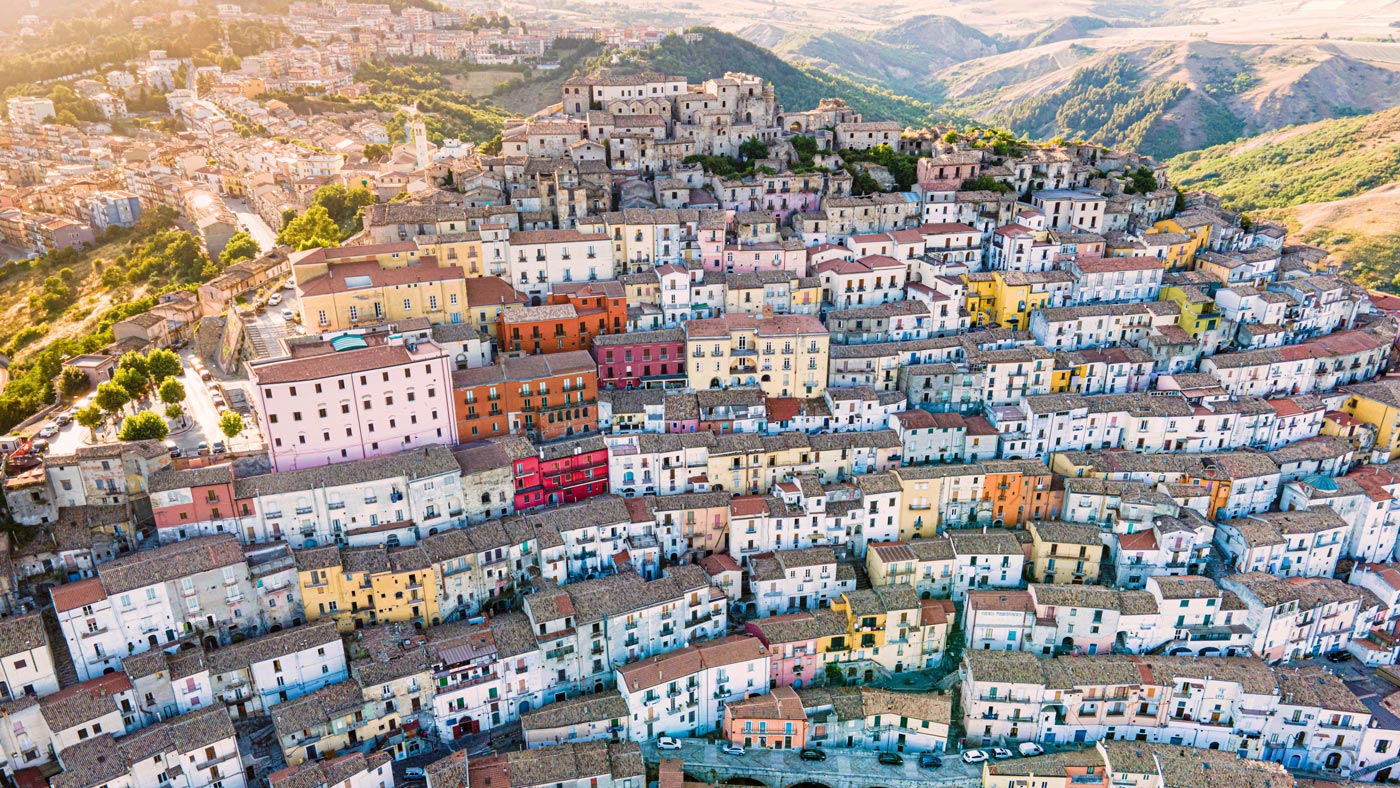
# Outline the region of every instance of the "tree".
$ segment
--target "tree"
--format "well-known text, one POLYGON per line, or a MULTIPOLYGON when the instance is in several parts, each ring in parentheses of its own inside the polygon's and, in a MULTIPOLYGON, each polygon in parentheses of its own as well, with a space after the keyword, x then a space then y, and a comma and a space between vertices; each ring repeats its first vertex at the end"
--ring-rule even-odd
POLYGON ((372 143, 365 146, 363 154, 366 160, 373 162, 377 161, 388 155, 391 151, 390 146, 377 143, 372 143))
POLYGON ((222 269, 241 261, 255 259, 260 253, 260 248, 256 240, 246 232, 238 232, 229 239, 219 257, 219 264, 222 269))
POLYGON ((65 367, 60 376, 59 386, 61 394, 67 399, 88 390, 90 382, 86 374, 81 370, 75 367, 65 367))
POLYGON ((739 152, 742 159, 750 161, 767 158, 769 150, 768 145, 756 137, 750 137, 740 145, 739 152))
POLYGON ((360 216, 363 208, 376 202, 376 196, 364 187, 349 188, 339 184, 320 187, 314 195, 310 205, 324 207, 331 219, 339 227, 341 241, 361 231, 364 227, 360 216))
POLYGON ((167 404, 165 411, 166 418, 172 421, 180 421, 183 425, 184 415, 184 408, 178 403, 167 404))
POLYGON ((183 369, 183 365, 178 355, 169 349, 154 349, 146 357, 147 374, 153 383, 159 386, 171 379, 178 377, 183 369))
POLYGON ((290 220, 278 236, 278 241, 299 251, 308 249, 338 247, 340 240, 340 230, 323 205, 313 205, 303 213, 290 220))
POLYGON ((163 440, 169 435, 169 429, 164 418, 152 411, 146 410, 124 418, 118 434, 118 440, 123 441, 150 440, 163 440))
POLYGON ((244 421, 240 414, 234 411, 223 411, 220 417, 219 424, 220 429, 227 438, 231 439, 239 435, 244 430, 244 421))
POLYGON ((116 370, 131 369, 139 373, 144 377, 149 378, 151 373, 147 360, 147 357, 136 351, 129 351, 119 358, 116 370))
POLYGON ((97 407, 107 414, 117 414, 132 398, 128 393, 126 389, 114 381, 107 381, 99 385, 96 391, 94 402, 97 407))
POLYGON ((946 143, 956 143, 958 139, 958 135, 955 130, 951 130, 946 133, 942 139, 946 143))
POLYGON ((103 409, 96 404, 91 404, 80 409, 76 412, 74 417, 78 424, 88 429, 90 438, 94 437, 94 430, 101 425, 104 419, 103 409))
POLYGON ((172 377, 166 379, 161 383, 158 391, 161 402, 167 404, 178 404, 184 401, 186 397, 186 391, 181 381, 172 377))
POLYGON ((825 668, 825 677, 828 685, 833 686, 841 686, 845 684, 845 677, 840 666, 834 663, 828 663, 825 668))
POLYGON ((111 382, 115 383, 127 393, 129 400, 136 400, 140 398, 147 392, 150 382, 149 377, 134 367, 124 367, 118 369, 114 374, 111 382))

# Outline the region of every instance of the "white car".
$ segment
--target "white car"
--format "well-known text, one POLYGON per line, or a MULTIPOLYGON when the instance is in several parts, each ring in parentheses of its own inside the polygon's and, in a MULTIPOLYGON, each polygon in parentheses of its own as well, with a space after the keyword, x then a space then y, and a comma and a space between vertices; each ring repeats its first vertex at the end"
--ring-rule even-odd
POLYGON ((1005 748, 997 747, 992 749, 992 757, 996 760, 1006 760, 1014 757, 1011 751, 1005 748))
POLYGON ((37 437, 48 439, 57 435, 59 431, 59 426, 56 424, 49 424, 40 430, 37 437))
POLYGON ((1019 745, 1018 750, 1021 755, 1025 757, 1030 757, 1040 755, 1044 753, 1044 749, 1039 744, 1032 742, 1024 742, 1019 745))
POLYGON ((741 756, 745 754, 745 750, 742 746, 734 744, 728 744, 722 747, 722 753, 730 755, 741 756))
POLYGON ((268 306, 276 306, 282 303, 282 295, 279 293, 274 293, 268 297, 267 302, 268 306))
POLYGON ((284 309, 281 311, 281 315, 285 321, 290 322, 294 320, 295 315, 291 309, 284 309))
POLYGON ((970 764, 981 763, 987 761, 989 756, 985 751, 978 749, 964 751, 961 756, 964 763, 970 764))
POLYGON ((681 742, 675 738, 663 736, 657 740, 657 750, 680 750, 682 747, 681 742))

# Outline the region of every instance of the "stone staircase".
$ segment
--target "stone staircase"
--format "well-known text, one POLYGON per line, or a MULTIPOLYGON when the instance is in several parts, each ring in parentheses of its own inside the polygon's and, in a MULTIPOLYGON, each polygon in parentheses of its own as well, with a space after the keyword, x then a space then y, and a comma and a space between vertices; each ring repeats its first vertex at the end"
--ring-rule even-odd
POLYGON ((57 620, 56 612, 50 607, 43 610, 41 616, 43 622, 48 643, 52 652, 58 681, 61 688, 65 688, 79 683, 79 678, 74 666, 74 662, 69 652, 68 645, 57 620))

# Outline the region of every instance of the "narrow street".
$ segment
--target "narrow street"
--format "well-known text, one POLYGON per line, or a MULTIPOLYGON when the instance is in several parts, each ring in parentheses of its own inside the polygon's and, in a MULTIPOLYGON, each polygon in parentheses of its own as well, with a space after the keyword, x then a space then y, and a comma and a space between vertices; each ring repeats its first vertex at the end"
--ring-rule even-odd
POLYGON ((266 252, 275 246, 277 233, 255 212, 241 199, 224 195, 223 200, 225 204, 236 216, 240 228, 249 233, 258 244, 261 251, 266 252))

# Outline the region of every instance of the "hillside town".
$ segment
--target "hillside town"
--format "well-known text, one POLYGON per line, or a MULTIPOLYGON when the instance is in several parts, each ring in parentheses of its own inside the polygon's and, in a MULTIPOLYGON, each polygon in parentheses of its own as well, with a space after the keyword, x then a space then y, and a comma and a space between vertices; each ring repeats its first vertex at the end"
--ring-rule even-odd
MULTIPOLYGON (((245 234, 258 251, 113 322, 111 344, 63 359, 58 398, 3 437, 6 526, 0 537, 0 765, 6 784, 34 788, 638 788, 714 785, 1042 788, 1275 788, 1400 779, 1400 470, 1399 298, 1349 282, 1335 256, 1204 192, 1179 192, 1156 160, 1084 142, 991 142, 979 132, 866 118, 837 96, 790 108, 766 79, 734 71, 700 78, 602 68, 564 78, 551 105, 501 123, 497 145, 433 135, 430 109, 407 107, 397 117, 272 98, 269 93, 358 97, 357 66, 394 57, 537 66, 561 38, 643 48, 672 30, 463 25, 470 13, 336 2, 298 2, 280 19, 303 42, 247 57, 229 71, 151 52, 128 66, 73 82, 104 120, 64 125, 51 98, 9 97, 0 150, 0 244, 19 258, 88 251, 114 231, 163 215, 213 261, 245 234), (369 193, 345 238, 291 245, 285 232, 332 187, 369 193), (127 98, 158 90, 169 131, 122 133, 127 98), (147 369, 129 401, 101 402, 137 365, 147 369), (149 413, 161 437, 130 429, 149 413)), ((220 4, 226 22, 259 16, 220 4)), ((180 9, 142 24, 180 24, 180 9)))

